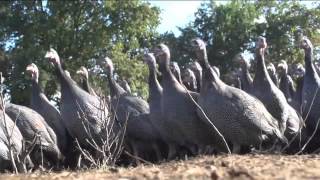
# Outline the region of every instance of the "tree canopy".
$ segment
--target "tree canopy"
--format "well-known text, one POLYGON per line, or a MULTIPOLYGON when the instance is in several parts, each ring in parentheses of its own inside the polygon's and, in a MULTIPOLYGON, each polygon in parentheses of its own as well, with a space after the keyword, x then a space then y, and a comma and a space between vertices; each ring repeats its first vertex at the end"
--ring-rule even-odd
POLYGON ((277 62, 285 59, 289 64, 303 61, 302 54, 296 45, 300 35, 307 35, 317 48, 320 43, 320 7, 318 2, 308 7, 297 1, 246 1, 234 0, 218 5, 214 0, 204 2, 195 14, 195 19, 186 26, 179 28, 181 35, 177 37, 171 32, 157 34, 156 29, 160 22, 160 9, 152 6, 147 2, 139 0, 125 1, 107 0, 109 1, 5 1, 0 3, 0 70, 4 75, 6 79, 5 83, 7 92, 11 94, 12 102, 20 104, 28 104, 30 93, 30 80, 24 73, 26 66, 32 62, 38 65, 40 72, 40 83, 50 99, 54 99, 58 88, 52 69, 44 58, 45 52, 51 47, 56 49, 64 63, 64 67, 70 71, 72 76, 76 79, 75 72, 81 66, 87 66, 91 73, 90 79, 93 86, 100 88, 102 94, 107 94, 106 81, 97 71, 96 63, 99 58, 109 56, 114 62, 118 76, 128 81, 133 91, 144 97, 148 95, 146 66, 142 64, 140 56, 145 48, 151 48, 155 43, 163 42, 167 44, 171 50, 172 59, 182 65, 191 61, 194 57, 189 46, 191 38, 199 37, 205 40, 207 44, 208 56, 210 63, 218 66, 223 74, 231 71, 234 66, 232 60, 236 54, 246 51, 253 52, 255 38, 261 35, 267 37, 268 47, 267 61, 277 62))
MULTIPOLYGON (((127 79, 132 86, 132 89, 140 94, 146 94, 146 85, 143 80, 146 75, 146 70, 137 59, 141 48, 147 46, 146 42, 150 42, 156 34, 155 30, 159 22, 159 9, 141 1, 113 1, 8 1, 0 3, 0 14, 1 18, 0 27, 0 46, 5 57, 0 60, 8 62, 5 66, 1 66, 2 70, 7 78, 6 85, 10 92, 13 102, 21 104, 27 104, 29 95, 29 82, 27 77, 23 74, 26 66, 32 62, 38 65, 40 72, 40 79, 41 85, 45 88, 47 96, 52 97, 56 90, 55 77, 52 72, 52 68, 44 58, 44 52, 51 47, 56 49, 64 63, 65 67, 73 74, 82 65, 93 69, 97 59, 106 56, 111 57, 119 71, 116 72, 123 78, 127 79)), ((105 88, 104 81, 93 75, 91 79, 95 85, 105 88)))
POLYGON ((320 14, 319 4, 312 4, 312 7, 307 7, 297 1, 241 1, 235 0, 219 5, 213 0, 202 4, 195 14, 195 19, 184 28, 180 28, 181 34, 179 37, 175 37, 169 32, 162 35, 162 39, 172 45, 177 53, 172 54, 172 59, 178 61, 181 65, 193 59, 192 53, 184 48, 189 44, 190 39, 194 37, 199 37, 206 41, 209 61, 210 63, 219 67, 223 73, 229 72, 234 65, 232 61, 236 54, 247 51, 253 52, 255 39, 259 36, 265 36, 269 46, 268 51, 267 60, 273 62, 277 62, 281 60, 286 60, 289 64, 303 61, 301 50, 296 46, 299 39, 299 34, 307 35, 317 47, 320 43, 320 27, 319 12, 320 14))

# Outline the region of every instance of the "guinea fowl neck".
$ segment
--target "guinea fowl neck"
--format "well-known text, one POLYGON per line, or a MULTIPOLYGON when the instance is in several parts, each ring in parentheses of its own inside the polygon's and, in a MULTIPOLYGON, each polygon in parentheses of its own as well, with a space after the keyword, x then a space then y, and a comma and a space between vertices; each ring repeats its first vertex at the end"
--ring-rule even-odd
POLYGON ((182 84, 182 80, 181 75, 179 71, 175 71, 175 73, 174 73, 176 78, 180 84, 181 82, 182 84))
POLYGON ((90 90, 88 79, 89 78, 82 78, 82 85, 83 89, 87 92, 91 91, 90 90))
POLYGON ((206 49, 198 51, 197 50, 196 54, 199 61, 199 63, 203 70, 202 81, 203 83, 209 81, 209 82, 220 83, 221 81, 216 73, 213 72, 213 70, 210 65, 208 61, 206 50, 206 49))
POLYGON ((110 90, 110 93, 111 97, 119 97, 121 95, 126 93, 126 91, 114 80, 113 75, 113 70, 110 68, 109 68, 107 77, 108 77, 109 86, 110 90))
POLYGON ((252 80, 249 70, 248 65, 244 64, 241 66, 242 71, 241 76, 242 74, 242 78, 250 81, 252 80))
POLYGON ((257 60, 256 69, 255 80, 260 81, 264 79, 265 77, 270 84, 272 81, 267 70, 265 63, 264 55, 264 51, 261 49, 257 49, 256 52, 256 62, 257 60))
POLYGON ((308 73, 311 77, 311 75, 313 76, 317 74, 314 66, 312 61, 313 61, 312 57, 313 57, 312 49, 308 49, 310 50, 305 50, 305 70, 306 76, 308 73))
POLYGON ((202 80, 202 73, 203 72, 199 71, 195 73, 196 79, 196 84, 197 90, 196 88, 197 92, 200 92, 202 80))
POLYGON ((38 102, 35 101, 38 101, 41 93, 42 93, 42 91, 38 83, 39 82, 34 79, 32 79, 32 88, 31 92, 32 90, 31 97, 32 95, 31 100, 31 106, 32 106, 38 102))
POLYGON ((156 73, 157 74, 155 65, 149 65, 149 77, 148 81, 149 85, 149 98, 150 102, 155 101, 157 97, 161 94, 162 88, 159 83, 157 77, 156 73))
POLYGON ((159 69, 162 74, 163 78, 162 80, 168 80, 172 82, 176 82, 179 83, 177 79, 174 76, 170 69, 170 57, 167 55, 161 55, 159 58, 160 63, 159 64, 159 69))
POLYGON ((153 89, 157 89, 159 91, 161 88, 160 83, 158 82, 156 70, 155 65, 149 65, 149 77, 148 81, 149 85, 149 92, 152 92, 153 89))
POLYGON ((65 75, 65 71, 62 68, 61 64, 56 64, 55 67, 56 73, 58 77, 59 81, 60 80, 62 90, 64 88, 71 87, 73 83, 71 82, 71 78, 68 78, 66 74, 65 75))

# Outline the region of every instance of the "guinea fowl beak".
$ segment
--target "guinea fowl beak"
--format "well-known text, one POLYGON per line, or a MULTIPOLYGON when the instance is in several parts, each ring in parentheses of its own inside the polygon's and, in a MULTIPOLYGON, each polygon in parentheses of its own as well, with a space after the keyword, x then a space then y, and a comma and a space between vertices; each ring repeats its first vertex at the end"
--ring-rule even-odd
POLYGON ((81 75, 85 73, 80 69, 81 70, 77 70, 76 73, 76 74, 80 74, 81 75))
POLYGON ((54 66, 54 55, 51 49, 49 50, 51 51, 47 51, 45 55, 45 58, 49 59, 50 64, 53 66, 54 66))

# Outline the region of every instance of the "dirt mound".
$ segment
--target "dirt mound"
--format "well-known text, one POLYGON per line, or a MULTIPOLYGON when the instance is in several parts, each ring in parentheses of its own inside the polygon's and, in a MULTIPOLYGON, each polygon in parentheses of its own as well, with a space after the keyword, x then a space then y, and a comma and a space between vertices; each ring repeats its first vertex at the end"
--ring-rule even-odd
POLYGON ((320 155, 306 155, 296 156, 274 155, 222 155, 218 156, 204 156, 193 158, 187 160, 173 161, 164 163, 157 165, 147 165, 143 164, 136 167, 122 168, 113 168, 106 170, 95 170, 71 172, 66 171, 59 173, 36 173, 25 175, 0 175, 0 179, 61 179, 65 180, 70 179, 150 179, 232 179, 312 179, 320 179, 320 155))

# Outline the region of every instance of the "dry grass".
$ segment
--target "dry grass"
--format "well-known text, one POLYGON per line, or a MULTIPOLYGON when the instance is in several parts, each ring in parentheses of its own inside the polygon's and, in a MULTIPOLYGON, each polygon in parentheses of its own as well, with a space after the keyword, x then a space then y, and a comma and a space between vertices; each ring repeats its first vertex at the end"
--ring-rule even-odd
POLYGON ((36 172, 32 174, 24 175, 0 175, 0 179, 6 179, 10 180, 19 179, 61 179, 65 180, 70 179, 148 179, 320 179, 320 155, 307 155, 295 156, 273 155, 221 155, 219 156, 206 156, 198 157, 183 161, 175 161, 159 164, 161 165, 141 165, 136 167, 122 168, 124 167, 114 168, 107 170, 93 170, 73 172, 69 172, 65 171, 60 173, 42 173, 36 172))

